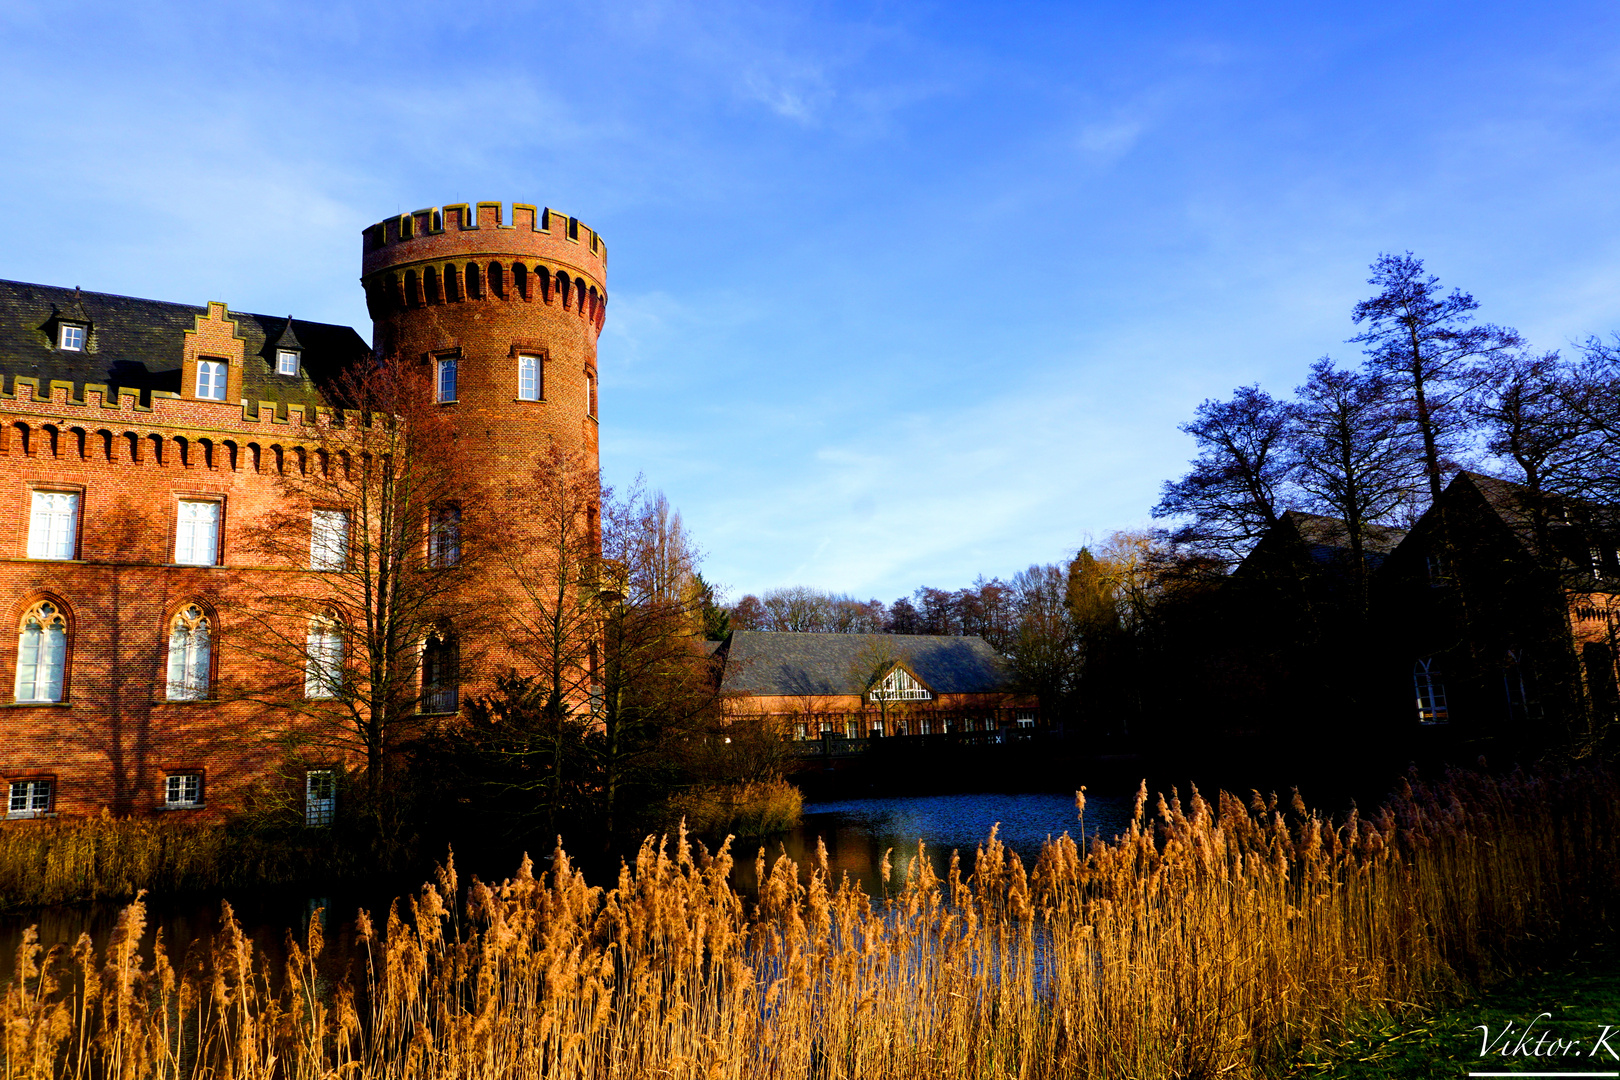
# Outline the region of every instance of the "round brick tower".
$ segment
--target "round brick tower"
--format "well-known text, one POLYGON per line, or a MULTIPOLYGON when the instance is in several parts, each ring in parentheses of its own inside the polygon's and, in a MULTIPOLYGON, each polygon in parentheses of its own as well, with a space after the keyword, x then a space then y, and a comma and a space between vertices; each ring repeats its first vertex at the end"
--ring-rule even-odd
POLYGON ((429 366, 437 395, 495 478, 527 470, 550 439, 585 453, 594 468, 598 455, 596 345, 605 315, 605 246, 597 234, 574 218, 523 204, 513 204, 511 224, 503 223, 501 202, 417 210, 363 229, 363 282, 374 327, 374 348, 380 357, 429 366))

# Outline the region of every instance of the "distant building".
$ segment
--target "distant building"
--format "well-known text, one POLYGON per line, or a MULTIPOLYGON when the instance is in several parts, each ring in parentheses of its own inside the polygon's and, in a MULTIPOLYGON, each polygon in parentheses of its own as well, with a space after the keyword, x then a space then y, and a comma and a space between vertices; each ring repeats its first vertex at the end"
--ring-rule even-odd
POLYGON ((981 637, 945 636, 735 631, 718 652, 723 662, 722 689, 728 715, 778 717, 791 738, 886 738, 1031 729, 1041 725, 1038 699, 1015 689, 1002 659, 981 637))

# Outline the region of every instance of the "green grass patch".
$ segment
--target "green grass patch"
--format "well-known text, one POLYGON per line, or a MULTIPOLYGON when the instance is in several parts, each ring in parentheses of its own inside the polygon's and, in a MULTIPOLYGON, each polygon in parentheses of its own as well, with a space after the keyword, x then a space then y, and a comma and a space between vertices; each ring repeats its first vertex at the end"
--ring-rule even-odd
POLYGON ((1620 1069, 1620 978, 1620 938, 1611 937, 1604 942, 1555 950, 1518 976, 1493 985, 1479 995, 1430 1011, 1368 1013, 1355 1022, 1338 1045, 1306 1054, 1291 1075, 1326 1080, 1444 1080, 1467 1077, 1470 1072, 1611 1074, 1620 1069), (1606 1028, 1611 1052, 1598 1044, 1606 1028))

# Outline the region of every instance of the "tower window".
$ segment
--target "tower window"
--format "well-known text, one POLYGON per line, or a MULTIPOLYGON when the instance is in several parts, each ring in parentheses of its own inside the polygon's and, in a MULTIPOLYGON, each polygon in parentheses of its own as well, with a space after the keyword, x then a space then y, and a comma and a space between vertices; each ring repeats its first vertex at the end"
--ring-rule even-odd
POLYGON ((457 389, 456 380, 457 361, 455 357, 443 357, 438 360, 437 383, 437 400, 442 403, 455 401, 457 389))
POLYGON ((299 372, 299 353, 295 350, 277 350, 277 373, 281 375, 296 376, 299 372))
POLYGON ((74 351, 83 351, 86 335, 86 328, 81 325, 63 323, 59 325, 58 346, 61 350, 74 351))
POLYGON ((429 562, 431 566, 443 568, 457 565, 460 561, 460 530, 461 512, 459 506, 445 505, 434 509, 431 515, 429 542, 429 562))
POLYGON ((595 379, 587 372, 585 379, 585 383, 586 411, 588 416, 595 416, 595 379))
POLYGON ((203 360, 198 362, 197 387, 197 397, 209 400, 226 401, 226 365, 223 361, 211 360, 203 360))
POLYGON ((536 401, 540 400, 542 391, 540 358, 536 356, 524 355, 518 358, 519 380, 518 396, 520 400, 536 401))
POLYGON ((335 770, 320 769, 307 771, 306 780, 305 824, 314 827, 331 825, 334 817, 337 791, 335 770))
POLYGON ((306 698, 320 700, 336 699, 341 695, 343 684, 343 643, 340 625, 333 620, 321 618, 311 621, 306 642, 306 698))

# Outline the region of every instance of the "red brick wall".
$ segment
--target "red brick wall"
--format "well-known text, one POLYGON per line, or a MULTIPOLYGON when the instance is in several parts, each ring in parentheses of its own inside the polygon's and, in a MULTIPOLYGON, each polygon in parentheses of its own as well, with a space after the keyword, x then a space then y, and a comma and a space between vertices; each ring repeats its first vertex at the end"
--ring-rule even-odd
MULTIPOLYGON (((55 705, 14 705, 16 639, 0 640, 0 795, 7 780, 51 777, 59 813, 144 812, 161 807, 166 773, 203 771, 208 814, 229 810, 283 759, 276 737, 299 720, 288 711, 244 697, 288 672, 270 670, 233 644, 234 599, 292 583, 303 568, 256 566, 244 540, 250 524, 284 499, 276 472, 278 456, 292 468, 307 419, 297 406, 276 411, 153 393, 149 409, 130 393, 106 402, 103 388, 55 384, 41 397, 30 379, 16 378, 13 394, 0 393, 0 594, 0 635, 16 634, 22 614, 42 596, 54 599, 67 611, 70 634, 64 701, 55 705), (169 619, 188 602, 204 602, 214 624, 214 681, 220 701, 164 701, 169 619), (41 487, 81 492, 77 557, 69 562, 27 558, 31 490, 41 487), (222 566, 173 566, 177 501, 187 494, 222 498, 222 566)), ((523 479, 548 439, 597 456, 597 423, 585 389, 595 376, 596 342, 605 314, 605 248, 592 230, 560 216, 517 206, 514 226, 499 225, 499 204, 480 204, 476 222, 465 207, 407 215, 366 230, 365 280, 379 354, 416 364, 448 351, 458 353, 458 394, 451 410, 479 466, 490 480, 523 479), (404 297, 404 270, 499 263, 499 288, 483 280, 482 297, 451 301, 404 297), (518 401, 516 354, 524 350, 545 360, 543 401, 518 401), (528 289, 517 287, 517 262, 528 271, 528 289), (556 284, 559 271, 570 279, 566 295, 556 284)), ((190 361, 235 333, 218 304, 177 347, 190 361)), ((479 594, 467 602, 500 604, 501 597, 479 594)), ((486 671, 510 661, 496 649, 486 671)), ((479 689, 478 675, 469 672, 463 689, 479 689)))

